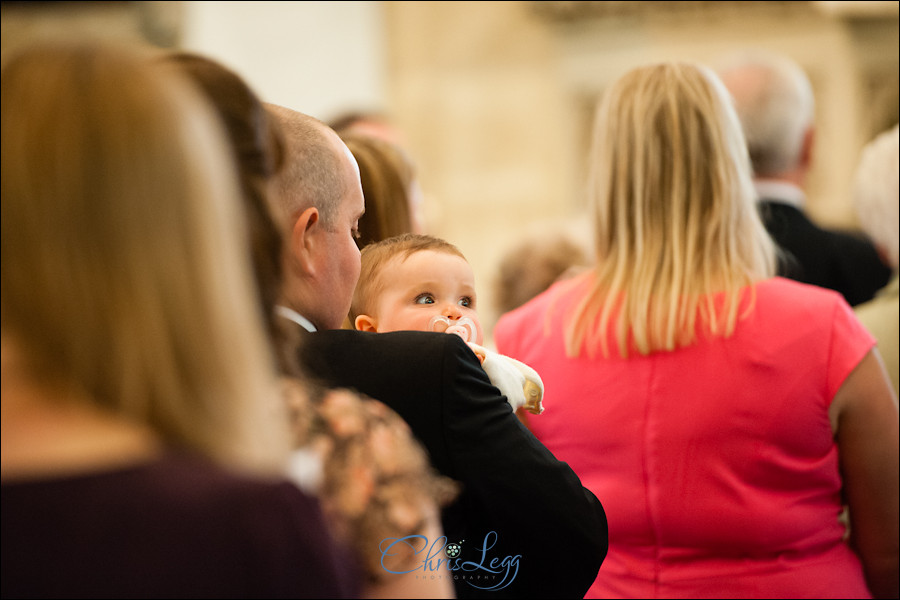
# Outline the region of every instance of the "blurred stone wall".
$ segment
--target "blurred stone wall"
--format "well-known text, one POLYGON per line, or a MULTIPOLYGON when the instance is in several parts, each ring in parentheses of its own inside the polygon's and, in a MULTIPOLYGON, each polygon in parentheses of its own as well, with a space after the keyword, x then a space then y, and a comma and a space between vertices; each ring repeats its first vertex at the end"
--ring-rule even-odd
POLYGON ((639 64, 668 59, 694 60, 713 65, 735 51, 756 46, 789 55, 808 71, 816 92, 818 138, 808 190, 810 214, 824 225, 853 228, 857 225, 850 201, 850 182, 862 144, 898 120, 898 4, 889 2, 386 2, 390 105, 420 167, 431 231, 456 243, 475 267, 482 315, 487 331, 493 323, 491 288, 499 259, 509 246, 557 227, 578 231, 588 245, 590 233, 584 211, 585 163, 594 104, 606 86, 622 73, 639 64))
MULTIPOLYGON (((492 287, 498 262, 506 249, 526 239, 537 239, 550 230, 569 229, 588 247, 591 235, 584 208, 584 182, 590 126, 595 103, 609 82, 637 64, 668 59, 695 60, 713 65, 733 51, 755 46, 789 55, 808 71, 817 97, 817 144, 808 192, 810 214, 823 225, 853 228, 857 225, 849 197, 852 176, 862 144, 898 121, 898 2, 886 2, 568 2, 520 1, 423 2, 387 1, 368 17, 379 47, 368 49, 342 26, 327 34, 363 58, 385 57, 383 89, 386 96, 376 109, 387 111, 403 135, 421 176, 428 230, 458 245, 475 268, 481 314, 488 336, 495 320, 492 287)), ((83 31, 107 36, 143 39, 163 47, 178 47, 187 42, 184 34, 203 11, 190 11, 191 2, 2 2, 2 55, 36 35, 60 35, 83 31)), ((326 51, 310 58, 305 50, 276 56, 248 41, 267 32, 257 30, 234 42, 227 65, 265 64, 272 72, 241 73, 254 82, 315 59, 341 85, 347 85, 347 66, 326 51), (233 52, 247 52, 247 60, 238 62, 233 52)), ((302 18, 346 18, 347 3, 280 3, 288 20, 302 18)), ((301 81, 311 91, 333 84, 301 81)), ((257 26, 243 22, 230 25, 230 31, 257 26)))

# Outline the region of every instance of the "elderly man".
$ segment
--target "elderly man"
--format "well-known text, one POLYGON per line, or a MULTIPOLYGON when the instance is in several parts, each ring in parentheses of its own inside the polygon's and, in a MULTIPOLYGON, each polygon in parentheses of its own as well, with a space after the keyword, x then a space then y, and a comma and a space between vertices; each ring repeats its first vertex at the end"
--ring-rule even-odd
MULTIPOLYGON (((354 236, 364 205, 358 170, 352 156, 335 132, 316 119, 283 107, 268 105, 281 124, 286 138, 286 163, 275 189, 287 232, 286 283, 281 314, 313 334, 304 335, 300 359, 310 372, 332 385, 351 388, 382 401, 400 414, 426 448, 437 471, 462 483, 461 496, 443 511, 442 520, 447 540, 428 540, 420 553, 422 577, 452 577, 458 597, 582 597, 594 581, 607 550, 607 523, 601 504, 566 464, 558 461, 517 419, 503 395, 492 385, 472 350, 456 335, 420 332, 368 333, 341 329, 361 267, 354 236)), ((380 553, 391 545, 389 540, 371 552, 380 553)))
POLYGON ((761 216, 769 233, 785 253, 780 266, 780 274, 804 282, 836 290, 852 305, 867 301, 889 281, 890 270, 881 260, 875 248, 865 237, 819 227, 806 216, 804 188, 810 167, 815 136, 813 123, 814 101, 811 85, 802 69, 785 57, 755 52, 736 58, 718 72, 733 98, 744 131, 754 172, 761 216))

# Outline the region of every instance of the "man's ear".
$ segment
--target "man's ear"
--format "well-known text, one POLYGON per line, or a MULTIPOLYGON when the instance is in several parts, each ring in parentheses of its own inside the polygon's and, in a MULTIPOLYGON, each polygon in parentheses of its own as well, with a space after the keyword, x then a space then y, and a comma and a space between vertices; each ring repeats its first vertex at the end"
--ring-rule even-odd
POLYGON ((319 211, 314 207, 309 207, 301 212, 295 221, 290 233, 290 252, 291 262, 299 267, 305 275, 314 273, 315 263, 313 256, 313 247, 316 241, 312 234, 315 228, 321 226, 319 211))
POLYGON ((809 169, 812 163, 812 155, 815 139, 815 128, 811 124, 805 131, 802 142, 800 156, 800 163, 804 168, 809 169))
POLYGON ((377 328, 376 321, 374 318, 367 315, 358 315, 354 321, 354 325, 355 329, 362 331, 377 332, 377 328))

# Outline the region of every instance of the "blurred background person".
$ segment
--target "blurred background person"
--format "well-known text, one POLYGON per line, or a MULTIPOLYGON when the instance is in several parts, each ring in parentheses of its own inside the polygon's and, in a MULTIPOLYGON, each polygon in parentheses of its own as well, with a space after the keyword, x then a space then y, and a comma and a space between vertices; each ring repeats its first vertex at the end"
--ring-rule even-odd
POLYGON ((442 536, 438 506, 452 499, 456 487, 448 480, 435 476, 422 449, 400 417, 382 403, 344 390, 330 390, 314 383, 315 373, 304 373, 294 358, 302 339, 292 336, 275 310, 282 288, 284 243, 270 202, 271 182, 284 165, 284 135, 250 86, 228 67, 201 55, 175 52, 164 59, 187 74, 199 86, 222 118, 236 158, 249 236, 252 261, 262 309, 269 320, 270 337, 274 353, 280 360, 285 401, 288 407, 294 448, 290 471, 302 486, 319 497, 334 532, 351 550, 364 578, 363 597, 454 597, 450 577, 431 579, 419 570, 420 559, 398 546, 391 557, 383 557, 380 551, 383 540, 422 534, 432 541, 442 536))
POLYGON ((366 211, 359 221, 357 243, 360 249, 373 242, 406 233, 424 233, 422 205, 423 198, 413 163, 406 152, 398 145, 385 139, 354 130, 338 133, 355 158, 359 169, 366 211))
POLYGON ((401 148, 406 144, 405 137, 389 116, 383 112, 371 110, 348 110, 328 120, 327 125, 342 137, 351 133, 375 137, 386 141, 401 148))
MULTIPOLYGON (((585 245, 576 240, 567 230, 547 231, 542 227, 536 229, 535 235, 529 235, 502 254, 493 283, 494 291, 494 306, 498 317, 521 306, 547 289, 555 282, 574 275, 587 268, 590 263, 585 245)), ((530 417, 525 410, 517 410, 517 416, 527 427, 530 417)))
POLYGON ((210 108, 187 81, 158 67, 138 48, 82 42, 38 44, 9 59, 2 71, 2 591, 3 597, 351 597, 357 590, 327 529, 318 502, 279 475, 287 457, 287 428, 277 401, 276 382, 253 288, 239 209, 237 183, 222 131, 210 108))
POLYGON ((779 266, 779 274, 800 281, 839 291, 852 306, 868 300, 890 279, 890 269, 883 263, 871 242, 863 236, 820 227, 807 216, 805 189, 815 146, 814 99, 811 84, 800 66, 783 56, 757 51, 732 58, 719 72, 733 99, 744 130, 754 174, 759 210, 768 231, 783 252, 779 266))
POLYGON ((558 279, 576 274, 581 268, 585 268, 591 263, 583 245, 563 231, 546 231, 521 241, 510 248, 502 255, 494 282, 495 290, 494 296, 496 311, 501 315, 522 305, 548 288, 558 279))
POLYGON ((878 292, 874 299, 856 307, 856 314, 877 339, 879 349, 891 378, 895 393, 898 393, 900 341, 900 302, 898 298, 900 284, 898 250, 900 235, 900 226, 898 178, 900 178, 900 130, 895 125, 890 131, 884 132, 866 146, 863 150, 855 178, 854 202, 861 224, 893 272, 890 282, 878 292))
POLYGON ((593 137, 591 195, 596 233, 596 267, 552 286, 547 292, 502 317, 494 329, 497 349, 534 367, 544 379, 546 412, 529 422, 536 436, 574 470, 607 507, 610 530, 610 554, 588 595, 601 598, 849 597, 896 596, 898 592, 898 407, 873 340, 838 293, 774 276, 776 251, 757 214, 746 143, 726 89, 710 70, 690 63, 663 63, 632 69, 610 88, 597 110, 593 137), (843 497, 849 505, 850 535, 838 521, 843 497))

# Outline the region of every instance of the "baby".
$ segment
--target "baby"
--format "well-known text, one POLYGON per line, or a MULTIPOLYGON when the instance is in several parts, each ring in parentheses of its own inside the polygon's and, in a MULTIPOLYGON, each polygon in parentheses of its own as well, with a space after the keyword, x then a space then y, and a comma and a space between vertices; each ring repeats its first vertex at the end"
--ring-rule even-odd
POLYGON ((463 338, 475 352, 492 382, 506 396, 514 411, 522 407, 534 414, 542 413, 543 384, 537 373, 527 365, 483 347, 483 332, 477 313, 473 271, 463 254, 452 244, 429 235, 403 234, 364 247, 361 252, 361 272, 351 307, 350 320, 354 328, 362 331, 383 332, 403 330, 434 331, 456 334, 463 338))

